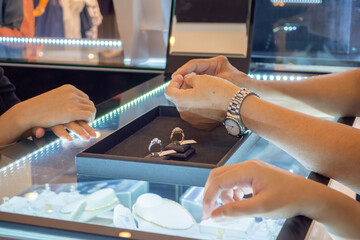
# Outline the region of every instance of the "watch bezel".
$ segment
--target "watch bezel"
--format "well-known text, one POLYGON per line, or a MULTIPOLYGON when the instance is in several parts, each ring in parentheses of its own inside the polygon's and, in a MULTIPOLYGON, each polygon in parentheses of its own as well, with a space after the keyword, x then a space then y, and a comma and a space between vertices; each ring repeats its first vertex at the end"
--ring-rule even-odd
POLYGON ((241 126, 238 121, 237 118, 231 116, 227 116, 224 121, 223 124, 229 135, 233 136, 238 137, 242 136, 244 132, 245 132, 244 127, 241 126), (232 121, 236 123, 236 126, 238 126, 239 132, 238 136, 233 134, 228 130, 226 122, 228 121, 232 121))

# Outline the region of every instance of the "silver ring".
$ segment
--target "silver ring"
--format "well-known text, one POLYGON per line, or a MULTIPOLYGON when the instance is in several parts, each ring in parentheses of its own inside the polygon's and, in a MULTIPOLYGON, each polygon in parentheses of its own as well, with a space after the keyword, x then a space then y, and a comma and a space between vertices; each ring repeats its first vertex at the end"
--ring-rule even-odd
POLYGON ((153 138, 155 139, 151 140, 150 144, 148 148, 148 149, 151 155, 152 154, 153 156, 157 155, 160 155, 161 154, 163 149, 161 140, 157 138, 153 138), (159 145, 160 146, 160 150, 158 151, 152 151, 152 149, 153 149, 155 145, 159 145))

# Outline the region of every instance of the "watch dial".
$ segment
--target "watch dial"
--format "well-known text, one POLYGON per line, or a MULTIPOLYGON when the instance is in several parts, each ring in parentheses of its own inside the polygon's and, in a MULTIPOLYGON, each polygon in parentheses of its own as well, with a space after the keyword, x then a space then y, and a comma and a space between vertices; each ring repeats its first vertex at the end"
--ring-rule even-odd
POLYGON ((240 134, 240 128, 238 124, 233 120, 229 119, 228 118, 225 122, 225 127, 230 135, 237 136, 240 134))

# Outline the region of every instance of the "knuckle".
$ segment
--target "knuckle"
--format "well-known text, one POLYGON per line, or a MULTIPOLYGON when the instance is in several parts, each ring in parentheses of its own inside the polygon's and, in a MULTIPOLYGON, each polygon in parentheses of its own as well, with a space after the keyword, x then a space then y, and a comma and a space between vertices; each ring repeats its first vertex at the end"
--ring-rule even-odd
POLYGON ((258 159, 250 159, 252 160, 248 160, 247 163, 252 166, 257 166, 261 165, 262 161, 258 159))
POLYGON ((67 84, 63 85, 63 88, 67 90, 73 90, 76 88, 72 85, 70 84, 67 84))
POLYGON ((227 62, 228 61, 227 57, 223 55, 219 55, 218 57, 217 55, 217 60, 223 62, 227 62))
POLYGON ((216 169, 214 169, 210 171, 209 175, 208 180, 210 179, 210 180, 214 178, 216 175, 216 169))

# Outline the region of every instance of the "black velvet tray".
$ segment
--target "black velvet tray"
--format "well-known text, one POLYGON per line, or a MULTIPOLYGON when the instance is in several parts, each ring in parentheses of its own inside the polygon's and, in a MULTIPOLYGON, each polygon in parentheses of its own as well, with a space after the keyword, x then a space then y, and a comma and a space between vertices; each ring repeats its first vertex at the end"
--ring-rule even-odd
MULTIPOLYGON (((193 180, 197 177, 198 186, 205 182, 210 169, 230 163, 241 161, 242 159, 256 142, 258 138, 248 141, 247 147, 244 144, 245 140, 249 140, 250 135, 255 134, 249 134, 239 139, 228 135, 226 130, 222 125, 212 131, 205 131, 194 128, 189 124, 181 119, 175 107, 165 106, 158 106, 125 126, 119 129, 83 152, 77 155, 76 160, 77 172, 81 175, 93 176, 111 178, 127 178, 159 182, 176 183, 184 184, 189 178, 193 180), (178 127, 183 128, 185 135, 185 140, 192 139, 198 142, 192 146, 196 151, 187 161, 181 161, 174 159, 164 160, 160 159, 144 158, 149 154, 148 147, 151 140, 156 137, 162 140, 163 147, 170 143, 170 135, 173 128, 178 127)), ((189 181, 193 186, 195 181, 189 181)))

